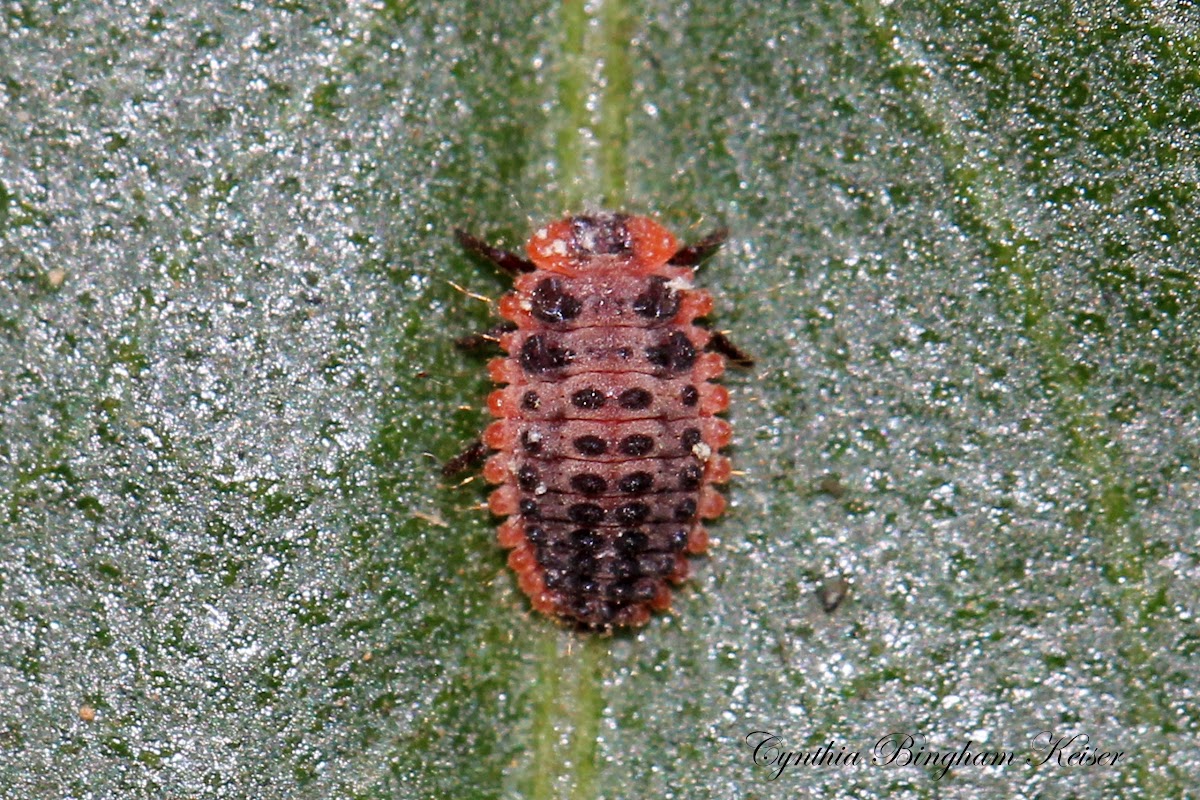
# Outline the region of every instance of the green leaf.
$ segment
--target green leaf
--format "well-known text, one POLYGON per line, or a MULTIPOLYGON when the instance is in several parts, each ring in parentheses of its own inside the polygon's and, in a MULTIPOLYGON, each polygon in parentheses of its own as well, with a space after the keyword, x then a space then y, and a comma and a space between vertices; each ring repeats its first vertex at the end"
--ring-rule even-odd
POLYGON ((1197 703, 1200 390, 1197 156, 1200 33, 1189 8, 1129 3, 658 3, 405 3, 375 4, 11 4, 0 18, 0 711, 0 786, 18 800, 66 797, 406 798, 413 797, 1185 797, 1200 780, 1197 703), (486 360, 456 351, 453 338, 488 328, 505 282, 456 248, 455 226, 517 249, 539 222, 601 206, 655 214, 687 241, 727 223, 732 241, 700 273, 718 299, 713 322, 758 358, 754 370, 728 372, 736 468, 728 510, 669 615, 605 638, 574 633, 530 612, 496 545, 481 480, 443 481, 438 467, 485 426, 486 360), (1042 730, 1122 756, 1112 765, 1043 764, 1042 730), (876 741, 898 731, 946 758, 922 765, 870 764, 876 741), (1014 752, 1012 764, 943 764, 963 748, 1014 752), (832 742, 822 764, 799 761, 832 742))

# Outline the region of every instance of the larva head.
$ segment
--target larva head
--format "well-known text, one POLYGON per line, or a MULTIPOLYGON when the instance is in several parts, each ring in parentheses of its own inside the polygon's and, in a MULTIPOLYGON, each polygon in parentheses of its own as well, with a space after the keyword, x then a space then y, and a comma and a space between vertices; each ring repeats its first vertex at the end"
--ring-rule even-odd
POLYGON ((678 250, 678 243, 670 232, 650 218, 620 214, 597 214, 571 217, 547 225, 535 232, 527 247, 528 256, 539 268, 565 275, 578 275, 593 271, 615 270, 632 274, 648 274, 655 271, 668 261, 678 250))

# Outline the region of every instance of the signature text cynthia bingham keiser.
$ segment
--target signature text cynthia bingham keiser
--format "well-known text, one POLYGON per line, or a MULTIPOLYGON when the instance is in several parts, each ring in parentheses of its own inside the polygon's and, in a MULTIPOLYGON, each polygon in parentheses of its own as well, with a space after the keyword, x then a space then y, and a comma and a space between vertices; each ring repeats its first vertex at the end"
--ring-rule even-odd
POLYGON ((1006 767, 1023 762, 1032 767, 1047 765, 1070 768, 1087 767, 1111 767, 1126 757, 1124 751, 1102 749, 1092 745, 1090 736, 1084 732, 1060 736, 1047 729, 1031 735, 1024 755, 1014 749, 983 749, 969 738, 960 748, 938 749, 929 747, 921 733, 894 732, 878 738, 867 752, 831 740, 808 750, 789 750, 781 736, 758 729, 746 735, 745 740, 751 748, 753 763, 768 770, 770 780, 777 780, 791 767, 831 768, 890 767, 912 766, 930 769, 933 780, 940 780, 954 767, 1006 767))

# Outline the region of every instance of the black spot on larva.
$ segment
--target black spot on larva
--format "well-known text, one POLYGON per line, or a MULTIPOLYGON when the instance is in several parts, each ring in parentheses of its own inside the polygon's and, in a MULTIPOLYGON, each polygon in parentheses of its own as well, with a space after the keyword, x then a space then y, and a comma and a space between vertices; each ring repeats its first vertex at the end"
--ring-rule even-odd
POLYGON ((585 473, 575 475, 571 479, 570 484, 573 489, 587 496, 595 496, 602 495, 607 489, 607 481, 602 477, 598 475, 585 473))
POLYGON ((604 394, 594 388, 590 387, 576 392, 572 395, 571 402, 575 407, 586 410, 594 410, 602 408, 605 403, 605 399, 604 394))
POLYGON ((556 277, 548 277, 539 282, 531 294, 531 314, 541 322, 554 323, 568 321, 578 316, 582 308, 582 304, 579 299, 567 292, 563 281, 556 277))
POLYGON ((644 580, 634 584, 630 593, 630 601, 636 603, 641 603, 650 601, 657 595, 657 588, 654 582, 649 580, 644 580))
POLYGON ((543 546, 537 547, 537 560, 546 570, 569 571, 575 557, 574 552, 571 548, 559 544, 551 547, 543 546))
POLYGON ((632 584, 628 581, 622 581, 620 582, 610 583, 606 588, 605 594, 607 598, 614 602, 622 605, 628 603, 632 593, 632 584))
POLYGON ((690 369, 696 361, 696 350, 689 338, 681 332, 675 330, 658 344, 651 346, 646 349, 647 360, 655 366, 661 367, 673 372, 680 372, 690 369))
POLYGON ((619 580, 640 577, 641 575, 636 562, 636 556, 626 553, 621 553, 618 558, 611 563, 611 567, 612 575, 619 580))
POLYGON ((574 522, 581 525, 596 525, 603 521, 605 514, 604 509, 598 505, 591 503, 578 503, 570 506, 567 512, 569 519, 574 522))
POLYGON ((633 305, 634 311, 641 316, 653 320, 664 320, 673 318, 679 309, 680 301, 679 294, 667 286, 668 281, 660 276, 654 276, 650 278, 647 289, 635 298, 633 305))
POLYGON ((545 586, 550 589, 561 590, 565 592, 572 593, 578 590, 578 578, 564 568, 562 569, 547 569, 545 573, 544 580, 545 586))
POLYGON ((689 464, 682 469, 679 475, 679 484, 681 489, 688 490, 694 490, 700 486, 703 473, 703 468, 697 464, 689 464))
POLYGON ((615 510, 614 515, 619 524, 626 525, 636 525, 641 523, 650 515, 650 509, 645 503, 639 502, 634 502, 620 506, 615 510))
POLYGON ((657 345, 646 348, 646 352, 647 360, 655 366, 662 367, 667 367, 670 363, 670 355, 666 347, 662 345, 657 345))
POLYGON ((670 574, 675 568, 675 556, 669 553, 651 552, 639 556, 637 561, 640 571, 647 576, 663 577, 670 574))
POLYGON ((597 624, 606 625, 610 623, 615 618, 619 608, 616 604, 609 602, 599 602, 594 605, 594 617, 597 624))
POLYGON ((541 518, 541 514, 540 509, 537 503, 528 499, 522 499, 519 504, 520 512, 524 518, 532 520, 537 520, 541 518))
POLYGON ((625 360, 632 358, 633 352, 632 348, 621 346, 614 351, 618 358, 625 360))
POLYGON ((531 391, 526 391, 522 399, 522 408, 529 410, 537 410, 540 405, 540 397, 535 391, 529 390, 531 391))
POLYGON ((631 555, 635 555, 644 551, 649 541, 648 537, 644 532, 633 529, 622 530, 618 536, 616 544, 617 550, 624 554, 631 555))
POLYGON ((648 472, 642 471, 637 471, 626 475, 620 478, 618 482, 618 487, 621 492, 628 494, 641 494, 649 491, 653 485, 653 478, 648 472))
POLYGON ((601 455, 605 453, 607 449, 607 445, 604 440, 596 436, 589 435, 574 438, 573 445, 576 451, 582 455, 595 456, 601 455))
POLYGON ((678 522, 685 522, 694 518, 697 509, 697 505, 694 499, 689 498, 684 500, 677 504, 674 510, 674 519, 678 522))
POLYGON ((668 546, 671 551, 680 551, 686 548, 688 541, 688 533, 686 529, 680 528, 671 533, 668 540, 668 546))
POLYGON ((537 334, 527 338, 522 346, 519 358, 522 368, 528 373, 541 373, 564 367, 568 364, 572 357, 570 351, 553 345, 548 342, 547 337, 541 334, 537 334))
POLYGON ((630 410, 641 410, 649 407, 653 401, 653 396, 649 391, 639 388, 631 388, 622 392, 618 398, 618 403, 622 408, 630 410))
POLYGON ((681 442, 686 450, 691 450, 693 447, 701 442, 702 438, 701 432, 696 428, 688 428, 683 433, 681 437, 681 442))
MULTIPOLYGON (((551 588, 557 588, 570 596, 576 595, 581 591, 582 587, 586 580, 569 569, 567 569, 562 572, 563 578, 559 585, 551 588)), ((547 583, 548 588, 551 585, 547 583)))
POLYGON ((673 368, 680 371, 689 369, 694 365, 697 353, 694 346, 689 338, 681 332, 676 331, 671 334, 669 341, 673 368))
POLYGON ((638 457, 646 455, 654 449, 654 440, 649 436, 641 434, 633 434, 622 439, 618 446, 621 452, 626 455, 633 457, 638 457))
POLYGON ((532 467, 528 465, 524 465, 517 471, 517 481, 520 488, 525 491, 532 491, 536 489, 539 483, 539 478, 536 470, 532 467))
POLYGON ((699 398, 699 393, 696 387, 691 385, 689 385, 684 387, 681 393, 681 402, 686 406, 691 407, 697 405, 699 398))
POLYGON ((547 535, 545 530, 539 526, 526 526, 525 531, 526 539, 535 546, 543 544, 547 541, 547 535))
POLYGON ((600 542, 600 538, 594 530, 584 528, 571 531, 570 538, 572 543, 576 548, 580 552, 592 553, 598 549, 600 542))
POLYGON ((590 577, 597 571, 598 563, 597 559, 593 556, 587 553, 578 553, 575 557, 571 564, 571 568, 574 573, 583 577, 590 577))
POLYGON ((521 441, 522 447, 527 454, 537 454, 541 452, 543 444, 541 435, 535 432, 526 430, 521 433, 521 441))
POLYGON ((581 255, 623 255, 631 252, 632 244, 626 224, 627 216, 619 214, 611 215, 583 216, 572 218, 571 223, 575 251, 581 255))

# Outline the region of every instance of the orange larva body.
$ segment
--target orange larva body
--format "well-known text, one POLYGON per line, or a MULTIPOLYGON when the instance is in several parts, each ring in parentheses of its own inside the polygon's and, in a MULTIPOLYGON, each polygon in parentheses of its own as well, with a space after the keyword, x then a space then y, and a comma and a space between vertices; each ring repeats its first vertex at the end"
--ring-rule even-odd
POLYGON ((730 425, 716 416, 729 400, 724 388, 708 382, 723 373, 723 356, 703 351, 711 334, 692 323, 711 309, 711 296, 692 287, 693 268, 669 263, 679 248, 673 236, 649 218, 619 215, 565 218, 537 231, 526 248, 535 270, 519 275, 513 291, 500 300, 500 313, 517 327, 500 339, 507 356, 488 365, 493 379, 505 385, 489 396, 488 407, 497 420, 486 431, 483 443, 498 451, 486 464, 485 478, 500 485, 489 497, 491 511, 508 517, 498 532, 521 587, 538 610, 591 627, 641 624, 671 603, 670 585, 688 577, 688 554, 704 553, 708 538, 699 520, 720 515, 725 499, 710 485, 729 479, 730 462, 716 452, 730 441, 730 425))

